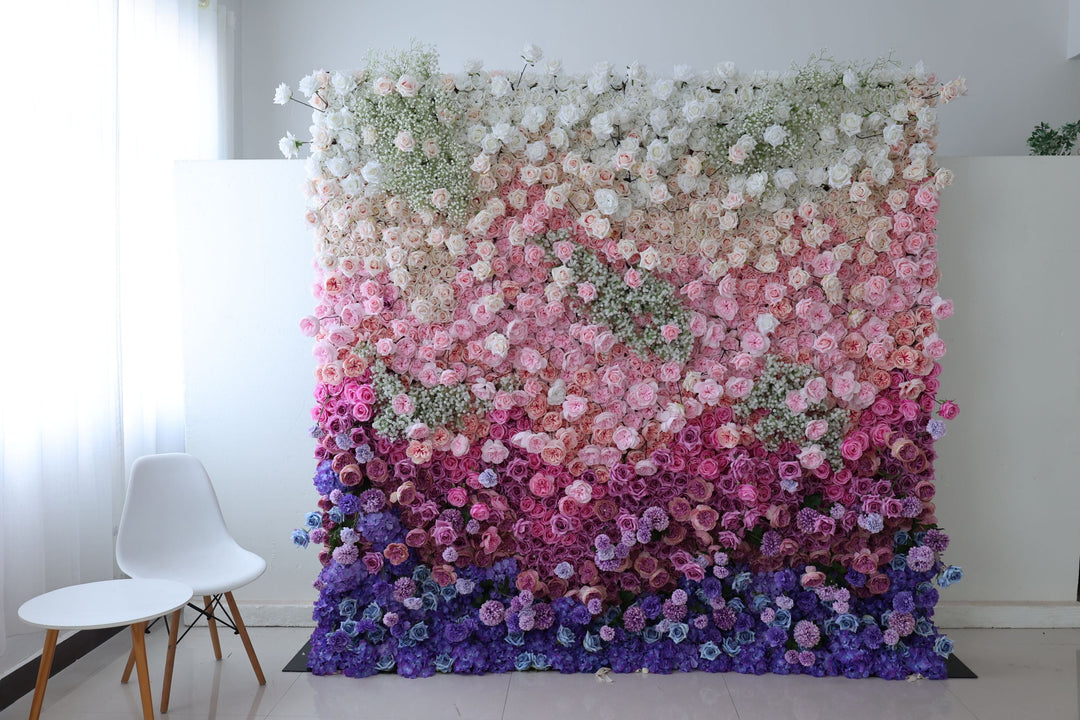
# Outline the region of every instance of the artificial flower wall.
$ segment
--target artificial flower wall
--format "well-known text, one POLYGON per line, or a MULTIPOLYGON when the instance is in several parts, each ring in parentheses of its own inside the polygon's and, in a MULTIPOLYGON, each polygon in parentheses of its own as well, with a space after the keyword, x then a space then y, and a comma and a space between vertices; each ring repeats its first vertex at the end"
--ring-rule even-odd
MULTIPOLYGON (((571 75, 527 46, 521 72, 488 72, 478 62, 444 75, 432 50, 416 45, 405 53, 374 55, 355 73, 314 72, 298 88, 314 114, 310 140, 282 139, 286 157, 308 148, 307 217, 315 236, 316 311, 301 326, 314 339, 317 506, 293 540, 322 546, 310 667, 317 673, 429 675, 535 669, 669 672, 683 670, 943 677, 951 643, 932 623, 938 590, 961 576, 940 558, 949 540, 935 522, 933 445, 958 407, 936 400, 944 345, 937 326, 953 309, 938 293, 936 210, 951 174, 934 163, 936 105, 965 91, 962 80, 940 85, 921 67, 844 66, 817 59, 788 73, 742 73, 728 62, 704 73, 679 65, 671 78, 600 62, 588 75, 571 75)), ((283 84, 275 101, 295 99, 283 84)))

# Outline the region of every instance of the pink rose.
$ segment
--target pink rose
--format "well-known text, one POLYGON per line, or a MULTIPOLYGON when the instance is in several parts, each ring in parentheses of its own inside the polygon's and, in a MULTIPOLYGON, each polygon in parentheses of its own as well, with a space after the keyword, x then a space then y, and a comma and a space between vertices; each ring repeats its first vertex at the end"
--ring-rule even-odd
POLYGON ((618 449, 624 452, 632 448, 637 447, 640 443, 640 436, 635 429, 623 425, 615 428, 612 436, 612 440, 618 449))
POLYGON ((816 441, 822 437, 828 430, 828 422, 822 419, 811 420, 806 426, 805 431, 806 436, 811 442, 816 441))
POLYGON ((415 149, 416 143, 414 136, 408 130, 401 130, 396 136, 394 140, 394 144, 397 149, 402 152, 410 152, 415 149))
POLYGON ((568 421, 573 422, 579 419, 588 409, 588 402, 585 397, 577 395, 568 395, 562 404, 562 414, 568 421))
POLYGON ((480 542, 481 548, 487 553, 492 554, 498 549, 502 542, 502 540, 496 527, 489 527, 483 532, 480 542))
POLYGON ((361 562, 369 574, 373 575, 379 572, 382 568, 384 564, 382 555, 372 552, 368 552, 363 555, 361 562))
POLYGON ((727 395, 735 399, 741 399, 748 396, 752 390, 753 386, 753 381, 748 378, 742 377, 732 377, 727 380, 725 384, 725 388, 727 395))
POLYGON ((630 287, 635 289, 641 287, 643 280, 640 272, 633 268, 629 268, 624 274, 624 282, 630 287))
POLYGON ((554 494, 555 490, 555 485, 553 479, 542 473, 537 473, 529 480, 529 488, 532 493, 538 497, 548 497, 554 494))
POLYGON ((938 412, 941 417, 947 420, 951 420, 957 417, 960 411, 958 404, 950 400, 944 402, 939 409, 938 412))
POLYGON ((747 484, 741 484, 737 490, 737 497, 743 502, 749 505, 757 504, 758 499, 758 491, 753 485, 747 484))
POLYGON ((823 585, 825 581, 825 574, 812 565, 808 565, 800 579, 801 586, 805 588, 810 588, 819 587, 823 585))
POLYGON ((877 573, 869 577, 866 583, 866 587, 872 594, 879 595, 886 593, 890 586, 891 582, 887 575, 881 573, 877 573))
POLYGON ((591 485, 583 480, 578 479, 565 488, 565 494, 579 504, 583 505, 588 503, 592 497, 592 489, 591 485))
POLYGON ((484 503, 476 503, 471 506, 469 513, 470 516, 480 522, 486 521, 490 516, 490 509, 488 505, 484 503))
POLYGON ((403 97, 415 97, 418 92, 419 84, 417 80, 411 76, 407 75, 402 75, 398 80, 395 86, 395 90, 403 97))
POLYGON ((447 501, 452 505, 459 508, 464 506, 468 500, 468 493, 464 488, 458 487, 454 487, 447 492, 447 501))
POLYGON ((450 452, 456 457, 461 457, 468 453, 470 444, 469 438, 459 433, 450 441, 450 452))
POLYGON ((629 406, 635 409, 640 410, 648 408, 654 405, 656 401, 656 394, 657 388, 654 382, 649 381, 635 384, 630 387, 626 396, 626 401, 629 406))
POLYGON ((821 466, 825 460, 825 456, 820 446, 815 444, 805 448, 799 453, 798 458, 801 465, 806 469, 813 470, 821 466))
POLYGON ((320 327, 320 323, 319 319, 313 316, 308 316, 300 320, 300 327, 302 334, 308 337, 314 337, 318 334, 320 327))
MULTIPOLYGON (((449 524, 437 524, 432 533, 432 538, 437 545, 448 546, 453 544, 457 538, 457 533, 449 524)), ((416 531, 410 531, 410 535, 416 531)), ((408 535, 406 540, 408 544, 408 535)), ((425 544, 422 541, 420 545, 425 544)))
POLYGON ((393 565, 400 565, 408 559, 409 551, 407 546, 401 543, 389 543, 383 552, 384 557, 393 565))
POLYGON ((672 342, 676 340, 681 332, 680 328, 674 324, 666 324, 661 327, 661 334, 665 341, 672 342))
POLYGON ((502 463, 509 456, 509 451, 502 442, 496 439, 488 439, 482 447, 482 460, 487 463, 492 464, 502 463))
POLYGON ((741 438, 741 434, 737 426, 733 423, 728 423, 714 430, 713 436, 716 446, 724 448, 735 448, 739 443, 741 438))
POLYGON ((826 397, 827 387, 825 379, 821 377, 816 377, 807 382, 805 389, 806 395, 809 401, 813 403, 821 402, 826 397))
POLYGON ((393 92, 394 88, 394 82, 390 77, 383 76, 374 80, 373 85, 373 91, 380 96, 386 96, 393 92))
POLYGON ((785 402, 788 408, 795 413, 804 413, 808 407, 808 403, 806 393, 803 389, 799 391, 791 391, 788 395, 785 402))
POLYGON ((857 461, 863 454, 865 449, 859 441, 850 437, 844 440, 841 446, 841 454, 844 459, 851 461, 857 461))

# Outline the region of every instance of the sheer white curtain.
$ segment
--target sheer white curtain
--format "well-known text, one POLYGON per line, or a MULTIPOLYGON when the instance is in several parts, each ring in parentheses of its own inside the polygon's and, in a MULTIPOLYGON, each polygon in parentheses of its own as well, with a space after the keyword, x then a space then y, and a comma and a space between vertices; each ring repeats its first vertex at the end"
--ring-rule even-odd
POLYGON ((230 149, 229 127, 234 19, 227 5, 197 0, 68 0, 43 3, 14 3, 5 8, 7 97, 0 112, 5 148, 0 199, 0 505, 0 655, 6 635, 28 631, 15 614, 23 600, 61 585, 114 577, 113 535, 121 507, 127 468, 138 455, 184 449, 177 255, 173 230, 173 163, 177 159, 226 157, 230 149))

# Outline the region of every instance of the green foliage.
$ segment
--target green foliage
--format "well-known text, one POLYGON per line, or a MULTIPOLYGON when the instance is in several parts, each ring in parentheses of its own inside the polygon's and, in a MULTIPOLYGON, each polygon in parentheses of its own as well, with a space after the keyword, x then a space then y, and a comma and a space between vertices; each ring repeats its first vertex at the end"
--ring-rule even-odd
POLYGON ((1070 155, 1077 147, 1077 139, 1080 134, 1080 120, 1066 124, 1056 130, 1052 128, 1045 122, 1036 125, 1027 141, 1032 155, 1041 156, 1059 156, 1070 155))

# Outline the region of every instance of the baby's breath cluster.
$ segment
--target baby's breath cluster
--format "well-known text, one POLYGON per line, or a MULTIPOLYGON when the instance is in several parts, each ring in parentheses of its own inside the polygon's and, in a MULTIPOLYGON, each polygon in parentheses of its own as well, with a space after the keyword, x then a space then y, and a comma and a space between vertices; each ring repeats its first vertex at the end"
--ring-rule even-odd
MULTIPOLYGON (((689 312, 677 301, 675 287, 644 270, 631 269, 622 275, 584 246, 575 245, 573 253, 565 263, 577 284, 590 283, 595 290, 595 297, 581 306, 583 314, 595 323, 608 326, 616 338, 642 356, 649 352, 666 361, 686 362, 693 345, 693 339, 689 329, 689 312)), ((544 243, 549 250, 554 243, 569 238, 566 229, 549 233, 544 238, 544 243)))
POLYGON ((373 427, 383 436, 396 440, 405 436, 410 428, 419 422, 431 429, 442 427, 453 427, 462 416, 475 410, 472 396, 465 384, 428 387, 416 384, 407 391, 400 376, 390 371, 381 360, 377 360, 371 365, 372 384, 381 409, 373 421, 373 427), (401 398, 408 401, 402 404, 401 398))
POLYGON ((842 464, 840 445, 851 414, 843 408, 829 406, 824 379, 815 377, 815 372, 810 366, 784 362, 775 355, 768 355, 761 373, 756 380, 749 396, 732 407, 736 417, 752 421, 755 434, 770 451, 776 451, 785 441, 804 446, 812 442, 819 445, 829 463, 837 470, 842 464), (813 437, 808 437, 807 429, 813 421, 825 422, 825 427, 817 426, 813 437), (815 393, 814 382, 820 383, 820 390, 815 393))

